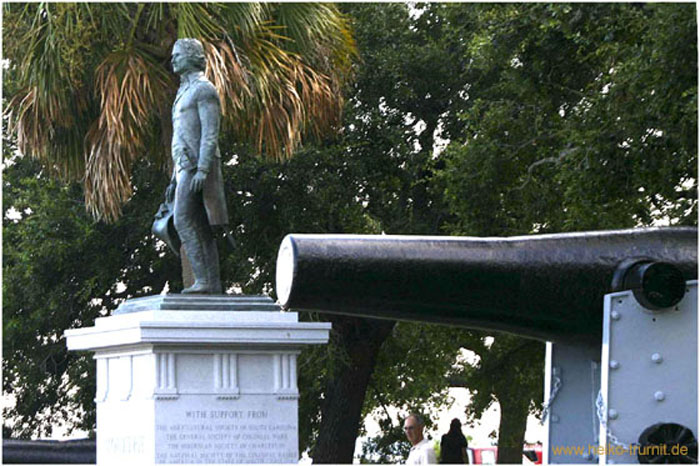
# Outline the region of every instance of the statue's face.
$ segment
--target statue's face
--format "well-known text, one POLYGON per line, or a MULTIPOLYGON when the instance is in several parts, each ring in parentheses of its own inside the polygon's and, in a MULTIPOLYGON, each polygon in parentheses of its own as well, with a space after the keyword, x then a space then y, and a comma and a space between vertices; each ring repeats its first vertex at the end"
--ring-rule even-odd
POLYGON ((172 68, 174 73, 181 74, 190 70, 194 69, 193 64, 193 57, 183 48, 176 44, 172 51, 171 62, 172 68))

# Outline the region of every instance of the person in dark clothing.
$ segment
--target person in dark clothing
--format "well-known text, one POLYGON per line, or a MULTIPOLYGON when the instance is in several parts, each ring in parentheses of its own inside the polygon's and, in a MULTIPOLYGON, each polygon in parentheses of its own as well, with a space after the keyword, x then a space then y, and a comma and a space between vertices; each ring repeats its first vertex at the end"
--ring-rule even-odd
POLYGON ((450 428, 447 434, 443 435, 441 439, 441 463, 446 464, 469 464, 469 459, 467 453, 468 444, 466 439, 461 430, 461 422, 456 418, 451 421, 450 428))

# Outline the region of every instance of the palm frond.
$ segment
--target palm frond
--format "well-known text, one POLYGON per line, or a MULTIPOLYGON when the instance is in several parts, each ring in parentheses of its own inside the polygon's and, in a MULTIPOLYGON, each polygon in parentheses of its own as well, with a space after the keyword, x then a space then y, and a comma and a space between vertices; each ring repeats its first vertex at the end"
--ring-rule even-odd
POLYGON ((310 131, 316 135, 321 128, 326 129, 338 121, 339 109, 342 104, 340 94, 332 93, 332 83, 328 76, 315 72, 305 64, 299 55, 287 52, 276 44, 274 31, 264 33, 267 37, 258 36, 253 44, 243 44, 247 59, 250 63, 248 93, 243 96, 243 104, 235 114, 231 116, 232 123, 242 138, 251 141, 262 155, 278 160, 290 157, 302 141, 303 136, 310 131), (325 121, 313 121, 322 115, 325 121))
MULTIPOLYGON (((316 50, 308 50, 298 53, 289 49, 296 39, 284 35, 289 25, 280 25, 272 21, 260 24, 255 36, 240 44, 249 63, 250 88, 254 95, 245 105, 248 114, 239 115, 239 130, 246 134, 261 154, 276 159, 289 158, 306 137, 318 138, 336 128, 341 120, 343 103, 342 86, 350 76, 350 62, 357 51, 346 18, 340 16, 334 6, 321 8, 313 6, 315 13, 334 15, 335 19, 326 21, 319 19, 316 32, 311 34, 332 34, 336 39, 319 39, 316 50), (329 66, 335 53, 347 57, 347 66, 329 66), (325 59, 326 66, 320 66, 314 58, 316 52, 326 54, 325 59), (265 110, 266 105, 275 111, 265 110)), ((269 10, 275 14, 279 13, 279 4, 269 10)), ((301 8, 305 11, 311 11, 306 7, 301 8)))
POLYGON ((23 86, 8 103, 7 111, 10 130, 17 134, 19 150, 23 153, 42 160, 47 167, 63 178, 80 178, 84 167, 81 141, 86 126, 85 116, 90 114, 88 107, 88 91, 81 83, 79 76, 82 72, 82 63, 74 58, 79 52, 75 39, 83 36, 89 29, 79 29, 81 10, 64 5, 40 5, 25 5, 16 21, 31 25, 22 31, 19 42, 13 45, 9 51, 17 63, 18 81, 23 86), (66 34, 62 33, 67 24, 72 25, 66 34))
POLYGON ((207 74, 219 91, 226 123, 233 127, 243 140, 249 140, 262 155, 276 159, 289 158, 305 136, 318 137, 337 125, 340 120, 343 101, 341 90, 345 78, 349 76, 351 62, 357 51, 349 26, 349 21, 331 4, 246 4, 237 3, 221 5, 221 25, 227 32, 226 37, 236 41, 234 45, 226 40, 212 40, 213 46, 206 46, 208 61, 207 74))
POLYGON ((166 20, 167 8, 164 3, 154 3, 149 5, 146 14, 146 30, 152 30, 157 29, 158 25, 162 23, 166 20))
MULTIPOLYGON (((47 117, 53 111, 45 107, 47 103, 38 97, 39 93, 36 88, 24 89, 8 102, 8 112, 9 130, 16 134, 18 147, 21 153, 40 159, 51 172, 64 179, 76 179, 81 177, 84 169, 84 162, 82 151, 82 136, 80 127, 83 121, 79 121, 70 127, 66 127, 55 124, 54 120, 47 117)), ((47 105, 56 106, 55 101, 50 101, 47 105)))
POLYGON ((288 49, 305 57, 306 62, 330 74, 335 73, 347 74, 350 68, 352 58, 357 57, 357 49, 350 28, 349 20, 337 8, 334 4, 320 3, 275 3, 270 15, 277 24, 283 27, 282 33, 292 41, 288 49))
POLYGON ((213 44, 205 41, 204 46, 207 59, 206 76, 215 86, 219 94, 222 106, 221 110, 224 117, 231 111, 244 111, 244 100, 251 97, 251 92, 248 86, 249 79, 238 58, 232 44, 228 41, 222 40, 213 44))
POLYGON ((219 21, 216 19, 219 15, 220 5, 215 4, 211 4, 183 2, 184 3, 177 3, 175 7, 178 27, 178 38, 198 38, 202 39, 216 36, 224 32, 219 21))
POLYGON ((130 175, 133 162, 141 156, 148 136, 145 131, 163 103, 170 83, 169 78, 158 64, 150 61, 147 56, 134 49, 113 52, 106 57, 96 70, 95 87, 100 99, 100 116, 87 134, 87 163, 85 176, 86 203, 92 214, 108 221, 116 220, 121 213, 121 207, 131 195, 130 175))
POLYGON ((85 138, 89 141, 85 184, 86 206, 94 217, 108 221, 116 220, 121 214, 121 207, 133 195, 130 180, 133 154, 128 153, 125 148, 119 145, 111 139, 109 133, 96 120, 85 138))
POLYGON ((221 25, 228 35, 236 41, 244 38, 253 36, 256 32, 261 24, 265 22, 268 15, 269 9, 268 4, 256 2, 250 3, 225 3, 221 5, 220 15, 221 25))

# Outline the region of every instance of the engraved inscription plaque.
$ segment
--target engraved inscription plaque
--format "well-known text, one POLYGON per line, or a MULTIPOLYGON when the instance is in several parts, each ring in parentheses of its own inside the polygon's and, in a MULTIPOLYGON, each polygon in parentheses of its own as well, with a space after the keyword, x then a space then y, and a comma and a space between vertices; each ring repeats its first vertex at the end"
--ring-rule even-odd
POLYGON ((184 403, 178 400, 170 406, 163 406, 156 425, 156 463, 178 464, 189 463, 219 464, 224 463, 296 463, 298 459, 298 445, 296 412, 297 406, 296 400, 282 400, 270 395, 246 395, 235 401, 220 401, 215 404, 198 402, 194 400, 184 403))

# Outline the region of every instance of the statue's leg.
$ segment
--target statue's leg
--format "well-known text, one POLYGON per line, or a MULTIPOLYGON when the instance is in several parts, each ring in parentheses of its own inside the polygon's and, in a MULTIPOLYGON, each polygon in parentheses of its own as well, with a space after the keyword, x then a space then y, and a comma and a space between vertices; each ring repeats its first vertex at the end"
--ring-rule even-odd
POLYGON ((212 294, 222 294, 222 287, 220 277, 220 269, 218 251, 216 240, 211 227, 206 223, 203 236, 204 254, 208 280, 212 294))
POLYGON ((192 286, 183 290, 182 294, 209 294, 216 293, 216 290, 212 290, 209 280, 209 273, 207 269, 206 238, 206 215, 200 195, 190 195, 189 186, 192 176, 192 172, 181 174, 176 188, 174 218, 174 224, 182 242, 186 254, 190 262, 195 280, 192 286))

